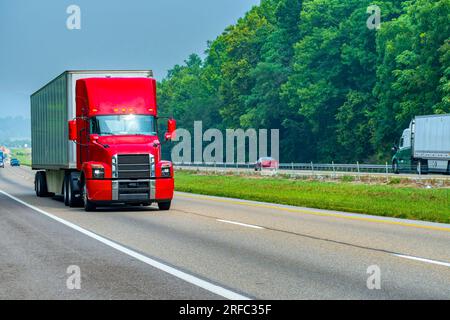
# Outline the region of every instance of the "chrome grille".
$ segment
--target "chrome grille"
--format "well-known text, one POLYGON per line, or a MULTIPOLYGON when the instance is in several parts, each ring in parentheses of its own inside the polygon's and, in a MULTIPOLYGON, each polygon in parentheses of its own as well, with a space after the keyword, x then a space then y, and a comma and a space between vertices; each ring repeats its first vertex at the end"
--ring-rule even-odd
POLYGON ((147 154, 132 154, 128 155, 117 155, 117 172, 116 177, 120 179, 148 179, 154 176, 154 159, 153 155, 147 154))

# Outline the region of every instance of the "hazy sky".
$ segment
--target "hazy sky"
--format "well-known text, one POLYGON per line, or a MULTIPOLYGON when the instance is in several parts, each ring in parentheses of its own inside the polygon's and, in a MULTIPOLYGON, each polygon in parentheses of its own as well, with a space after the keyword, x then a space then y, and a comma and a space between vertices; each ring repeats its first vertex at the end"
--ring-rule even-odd
POLYGON ((206 41, 215 39, 227 26, 233 24, 260 0, 90 0, 0 0, 0 117, 17 115, 29 117, 29 95, 65 70, 90 69, 153 69, 157 79, 162 79, 173 65, 182 63, 190 53, 202 54, 206 48, 206 41), (67 30, 66 21, 69 16, 65 11, 72 3, 81 7, 81 30, 67 30))

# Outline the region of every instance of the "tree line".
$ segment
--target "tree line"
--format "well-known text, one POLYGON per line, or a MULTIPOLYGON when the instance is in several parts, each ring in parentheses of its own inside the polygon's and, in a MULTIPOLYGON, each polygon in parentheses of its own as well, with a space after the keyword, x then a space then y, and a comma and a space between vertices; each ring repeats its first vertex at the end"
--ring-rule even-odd
POLYGON ((280 129, 280 153, 282 162, 321 162, 384 161, 390 158, 390 149, 414 116, 419 115, 450 112, 450 0, 384 1, 350 0, 262 0, 233 25, 208 44, 204 60, 195 54, 189 55, 184 64, 174 66, 159 84, 159 111, 177 118, 179 127, 191 129, 195 120, 202 120, 204 128, 280 129), (381 10, 381 28, 368 28, 367 21, 370 15, 366 9, 371 5, 377 5, 381 10))

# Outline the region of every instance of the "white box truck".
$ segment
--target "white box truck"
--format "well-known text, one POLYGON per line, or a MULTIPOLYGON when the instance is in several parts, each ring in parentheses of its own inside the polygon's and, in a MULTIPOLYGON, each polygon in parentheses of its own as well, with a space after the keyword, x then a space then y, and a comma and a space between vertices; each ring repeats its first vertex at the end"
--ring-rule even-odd
POLYGON ((398 146, 394 146, 395 155, 392 160, 393 171, 396 173, 415 171, 418 173, 426 173, 430 172, 450 174, 450 114, 440 115, 418 116, 411 121, 409 128, 404 130, 398 146))

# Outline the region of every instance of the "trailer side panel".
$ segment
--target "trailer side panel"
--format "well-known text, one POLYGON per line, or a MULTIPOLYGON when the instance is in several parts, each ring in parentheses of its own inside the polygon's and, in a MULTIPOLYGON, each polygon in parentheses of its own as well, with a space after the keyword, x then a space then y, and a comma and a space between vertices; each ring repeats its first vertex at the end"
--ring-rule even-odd
POLYGON ((33 169, 50 169, 69 168, 68 143, 68 128, 67 123, 68 119, 67 78, 67 73, 64 73, 31 96, 31 102, 32 142, 33 146, 32 151, 32 165, 33 169))
POLYGON ((437 115, 433 116, 416 117, 415 121, 414 144, 414 158, 450 160, 450 115, 437 115))

